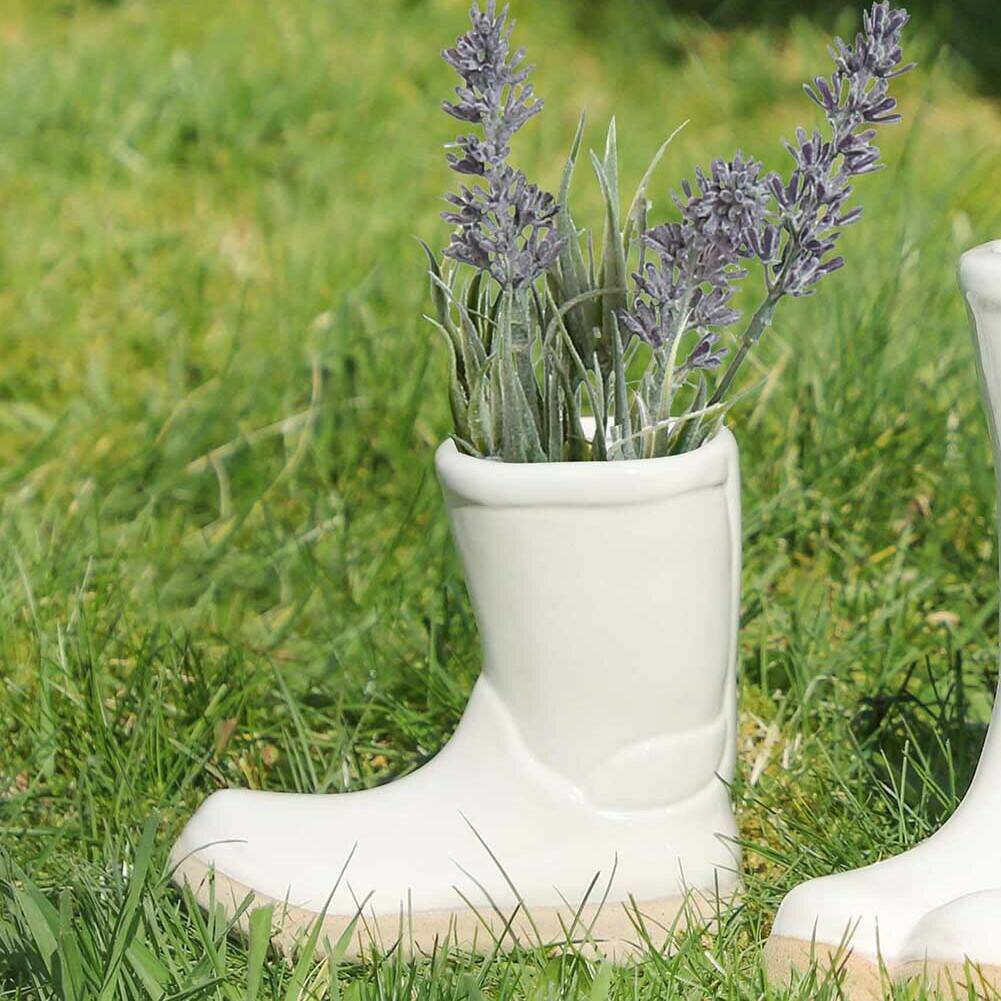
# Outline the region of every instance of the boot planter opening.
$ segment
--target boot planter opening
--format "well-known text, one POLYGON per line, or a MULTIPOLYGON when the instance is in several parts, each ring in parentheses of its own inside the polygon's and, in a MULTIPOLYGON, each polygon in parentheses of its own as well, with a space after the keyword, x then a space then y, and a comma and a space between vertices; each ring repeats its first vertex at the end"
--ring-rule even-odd
MULTIPOLYGON (((1001 812, 1001 701, 996 700, 990 731, 971 788, 955 813, 934 836, 902 855, 865 868, 812 880, 794 889, 783 901, 766 948, 766 963, 773 980, 785 981, 792 970, 805 971, 814 963, 843 970, 845 996, 851 999, 881 997, 889 983, 917 977, 966 997, 967 988, 1001 990, 1001 852, 997 849, 1001 812)), ((979 367, 982 396, 994 448, 995 472, 1001 480, 1001 239, 974 249, 961 256, 959 282, 968 308, 979 367)))
POLYGON ((177 882, 188 883, 203 906, 223 905, 228 913, 273 904, 281 943, 290 944, 323 916, 323 935, 332 943, 350 935, 349 955, 380 945, 429 952, 437 941, 479 951, 575 940, 616 960, 666 944, 674 927, 693 911, 710 915, 737 890, 739 858, 728 788, 735 765, 735 669, 741 559, 738 452, 733 436, 725 429, 695 451, 665 458, 604 463, 508 464, 462 455, 450 440, 438 449, 436 462, 482 641, 483 669, 454 735, 435 758, 407 777, 370 790, 325 796, 228 789, 212 795, 191 819, 171 853, 177 882))

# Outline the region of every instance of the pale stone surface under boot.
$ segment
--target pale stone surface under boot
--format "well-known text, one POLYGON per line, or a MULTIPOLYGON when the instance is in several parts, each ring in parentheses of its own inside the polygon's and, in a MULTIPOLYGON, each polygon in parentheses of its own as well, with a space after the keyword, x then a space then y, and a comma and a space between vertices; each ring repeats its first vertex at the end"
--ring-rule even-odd
POLYGON ((272 943, 285 953, 293 954, 320 922, 319 945, 335 948, 348 933, 343 956, 353 960, 367 955, 373 948, 380 953, 399 947, 405 956, 430 955, 436 948, 449 947, 480 954, 551 945, 565 947, 569 942, 587 958, 605 958, 620 964, 642 956, 651 949, 669 952, 676 935, 694 922, 700 927, 712 927, 715 916, 733 904, 739 890, 715 897, 699 892, 652 901, 587 904, 583 906, 528 909, 460 909, 375 915, 362 909, 355 914, 324 916, 257 893, 245 885, 212 871, 192 857, 175 868, 174 881, 188 886, 198 903, 205 909, 221 905, 227 914, 241 913, 236 926, 246 933, 252 911, 265 907, 273 908, 272 943))
POLYGON ((944 998, 967 997, 969 987, 973 988, 975 997, 994 997, 1001 993, 1001 964, 976 964, 968 960, 914 959, 888 967, 871 958, 851 951, 804 940, 771 936, 764 949, 765 966, 769 979, 776 985, 786 985, 815 968, 817 984, 838 982, 837 996, 845 1001, 882 1001, 894 985, 922 986, 928 991, 939 991, 944 998))

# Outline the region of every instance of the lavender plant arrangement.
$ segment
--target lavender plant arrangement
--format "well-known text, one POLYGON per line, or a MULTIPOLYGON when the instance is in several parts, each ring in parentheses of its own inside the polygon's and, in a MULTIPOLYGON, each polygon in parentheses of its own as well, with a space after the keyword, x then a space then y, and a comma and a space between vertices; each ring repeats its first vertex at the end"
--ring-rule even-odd
POLYGON ((427 246, 436 323, 448 341, 453 439, 461 453, 515 462, 637 459, 689 452, 717 434, 734 399, 735 381, 748 354, 763 336, 783 299, 805 297, 845 262, 835 251, 842 230, 860 219, 862 208, 850 205, 854 178, 882 169, 876 127, 901 121, 889 83, 913 67, 902 62, 901 33, 909 14, 880 0, 863 16, 863 28, 850 45, 837 37, 831 49, 835 71, 803 87, 827 118, 826 132, 797 129, 795 140, 785 144, 793 162, 786 177, 739 153, 681 182, 673 218, 651 226, 646 189, 671 140, 662 144, 623 215, 620 205, 615 124, 610 124, 603 156, 589 154, 605 206, 600 250, 589 230, 577 228, 567 199, 582 143, 582 117, 555 199, 508 163, 514 134, 544 108, 529 82, 524 50, 511 48, 512 21, 489 0, 484 11, 473 0, 470 29, 442 56, 461 78, 454 101, 443 103, 444 112, 475 129, 458 137, 446 158, 452 170, 469 180, 449 195, 443 218, 456 226, 441 264, 427 246), (761 303, 746 322, 731 300, 753 273, 762 286, 761 303))

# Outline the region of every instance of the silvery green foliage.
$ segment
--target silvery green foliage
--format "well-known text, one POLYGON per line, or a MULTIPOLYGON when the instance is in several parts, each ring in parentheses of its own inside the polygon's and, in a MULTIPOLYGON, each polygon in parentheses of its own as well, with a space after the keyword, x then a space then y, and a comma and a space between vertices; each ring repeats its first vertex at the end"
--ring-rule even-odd
POLYGON ((454 263, 444 271, 427 245, 436 319, 450 347, 450 393, 457 445, 470 455, 516 461, 652 458, 690 450, 717 432, 733 399, 726 396, 746 355, 768 328, 780 299, 812 294, 818 282, 844 264, 833 252, 842 228, 858 220, 862 209, 848 207, 853 178, 881 168, 874 127, 900 120, 888 83, 912 67, 902 64, 901 33, 909 15, 880 0, 863 16, 863 27, 851 45, 837 38, 832 49, 835 71, 805 87, 827 117, 828 132, 797 130, 795 142, 786 144, 794 162, 789 177, 766 173, 761 163, 739 153, 702 170, 674 198, 677 218, 648 228, 646 189, 670 139, 659 149, 624 215, 620 213, 615 122, 610 125, 603 155, 589 154, 604 204, 603 233, 598 251, 590 231, 578 227, 570 214, 569 193, 582 143, 582 117, 555 200, 507 163, 512 136, 543 107, 528 82, 523 50, 511 51, 507 7, 498 12, 492 0, 483 11, 473 0, 470 30, 442 55, 462 79, 453 102, 442 105, 452 117, 480 126, 481 135, 460 135, 447 159, 453 170, 476 180, 447 197, 451 207, 442 216, 456 227, 444 257, 454 263), (752 268, 762 273, 766 293, 740 336, 731 333, 742 317, 731 301, 752 268))

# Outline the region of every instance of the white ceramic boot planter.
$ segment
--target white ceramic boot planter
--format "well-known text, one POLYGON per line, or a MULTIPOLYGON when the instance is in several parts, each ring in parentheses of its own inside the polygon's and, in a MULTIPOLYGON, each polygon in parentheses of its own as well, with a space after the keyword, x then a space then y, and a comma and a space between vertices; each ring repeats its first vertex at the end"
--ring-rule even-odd
MULTIPOLYGON (((824 966, 833 958, 844 968, 849 993, 860 996, 881 994, 881 980, 922 976, 964 984, 969 972, 968 961, 981 966, 973 975, 1001 988, 1001 702, 999 698, 979 767, 967 796, 952 818, 933 837, 902 856, 859 870, 810 881, 794 889, 782 903, 765 953, 771 976, 784 979, 792 968, 806 969, 813 955, 824 966)), ((1001 240, 970 251, 962 256, 959 276, 974 330, 984 399, 995 451, 995 470, 1001 480, 1001 240)))
POLYGON ((685 900, 712 906, 737 888, 735 829, 727 788, 735 760, 735 668, 740 569, 739 475, 736 443, 726 430, 694 452, 651 460, 510 465, 461 455, 450 441, 437 450, 437 464, 482 638, 484 668, 454 736, 438 755, 415 773, 377 789, 334 795, 303 795, 231 790, 213 794, 190 821, 172 852, 177 880, 187 880, 204 904, 213 896, 231 911, 252 893, 256 904, 283 902, 285 940, 316 920, 328 900, 323 933, 336 940, 363 906, 351 950, 363 949, 371 939, 429 950, 437 937, 477 949, 537 940, 517 900, 522 900, 543 940, 594 939, 609 956, 625 955, 641 941, 633 900, 655 944, 663 943, 685 900), (517 910, 509 935, 504 923, 517 910))

